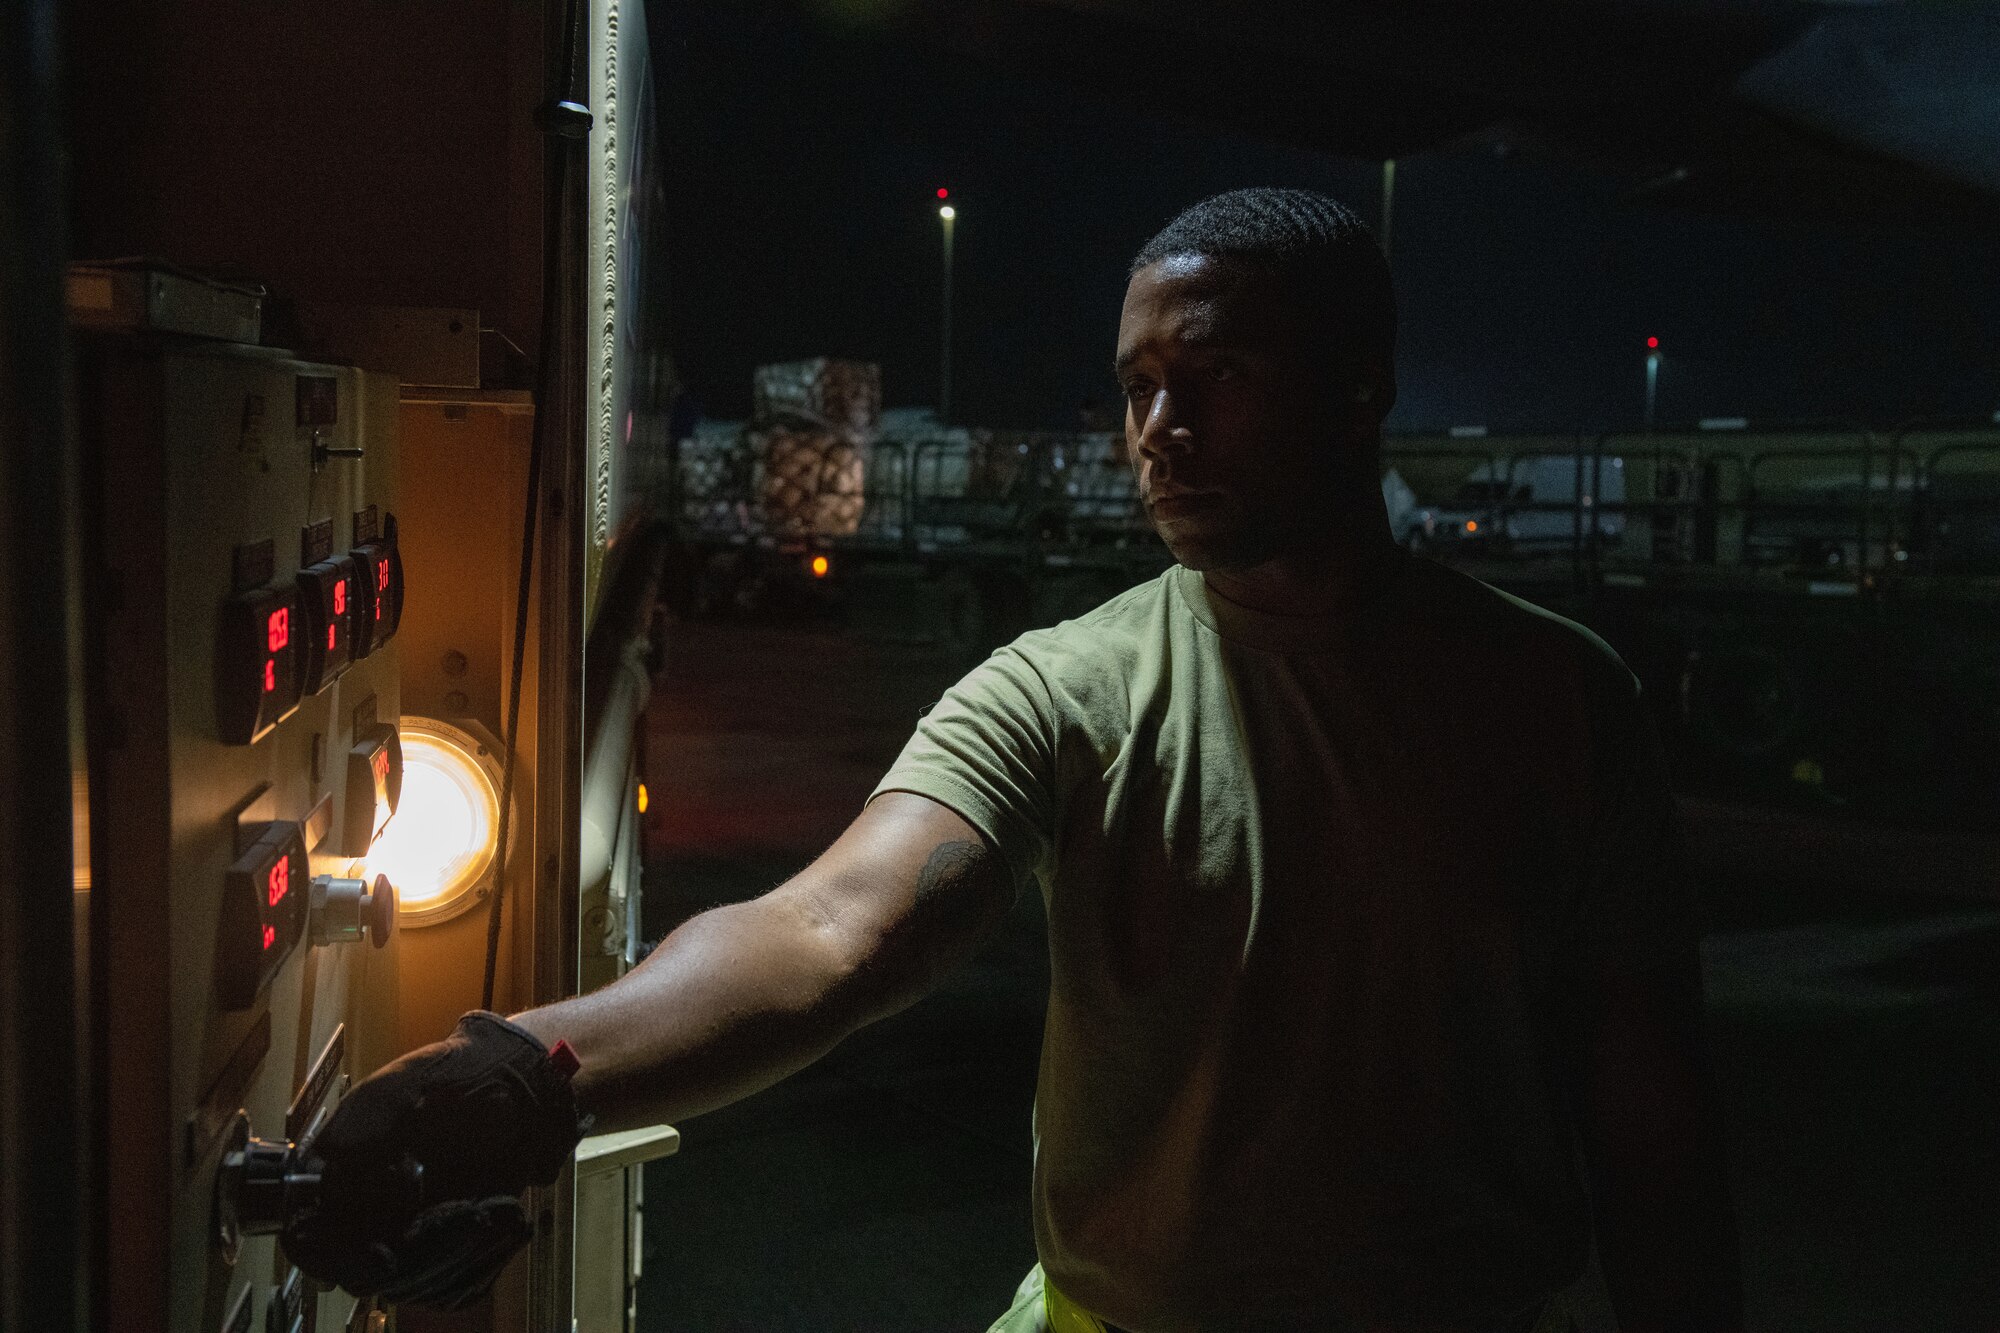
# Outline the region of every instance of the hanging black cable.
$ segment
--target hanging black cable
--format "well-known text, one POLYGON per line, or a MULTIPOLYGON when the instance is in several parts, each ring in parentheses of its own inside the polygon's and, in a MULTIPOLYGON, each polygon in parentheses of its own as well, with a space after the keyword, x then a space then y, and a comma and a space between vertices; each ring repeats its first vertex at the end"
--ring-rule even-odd
POLYGON ((544 226, 543 304, 535 396, 536 410, 526 476, 522 545, 517 586, 511 674, 504 729, 503 777, 498 826, 494 887, 489 903, 481 1008, 492 1009, 511 836, 521 691, 543 465, 551 434, 569 423, 573 384, 571 258, 577 220, 575 182, 592 119, 584 98, 584 7, 580 0, 567 0, 561 54, 547 100, 536 117, 547 138, 544 226))

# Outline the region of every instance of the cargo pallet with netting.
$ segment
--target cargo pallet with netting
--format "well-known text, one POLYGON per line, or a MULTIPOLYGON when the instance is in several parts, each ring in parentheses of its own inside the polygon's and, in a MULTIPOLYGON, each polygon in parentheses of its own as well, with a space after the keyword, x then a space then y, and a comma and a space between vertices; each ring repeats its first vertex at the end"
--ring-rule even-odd
POLYGON ((880 411, 879 373, 871 364, 824 359, 761 367, 754 377, 753 414, 749 423, 702 423, 678 448, 676 513, 684 557, 684 601, 696 613, 729 614, 771 608, 838 607, 881 632, 945 638, 968 646, 1080 612, 1170 563, 1140 509, 1117 433, 1055 433, 940 426, 928 411, 880 411))

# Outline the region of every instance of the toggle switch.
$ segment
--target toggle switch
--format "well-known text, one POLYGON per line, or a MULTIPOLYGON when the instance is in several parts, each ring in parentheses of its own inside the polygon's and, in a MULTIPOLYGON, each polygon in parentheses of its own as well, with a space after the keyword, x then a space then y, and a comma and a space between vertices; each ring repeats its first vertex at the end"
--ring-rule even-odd
POLYGON ((365 936, 375 948, 385 947, 394 930, 396 919, 396 891, 386 875, 377 874, 372 882, 320 874, 311 880, 309 936, 314 946, 358 942, 365 936))

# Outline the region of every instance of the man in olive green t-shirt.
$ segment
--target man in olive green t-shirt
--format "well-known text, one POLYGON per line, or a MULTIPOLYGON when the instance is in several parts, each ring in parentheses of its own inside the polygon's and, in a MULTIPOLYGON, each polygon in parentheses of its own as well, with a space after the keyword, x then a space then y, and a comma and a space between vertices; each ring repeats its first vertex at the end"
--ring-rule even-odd
MULTIPOLYGON (((736 1099, 806 1065, 859 1026, 910 1004, 975 949, 1025 887, 1046 902, 1053 978, 1035 1112, 1034 1219, 1039 1262, 999 1331, 1545 1333, 1568 1325, 1561 1294, 1587 1270, 1593 1241, 1624 1333, 1734 1333, 1742 1319, 1719 1127, 1702 1060, 1698 911, 1681 877, 1659 743, 1632 674, 1583 628, 1402 550, 1391 540, 1379 485, 1379 425, 1394 399, 1394 306, 1383 256, 1348 209, 1308 191, 1258 190, 1215 196, 1182 214, 1137 256, 1121 317, 1117 363, 1139 496, 1178 565, 1077 620, 1025 635, 969 674, 927 716, 858 819, 814 865, 767 896, 695 917, 614 986, 502 1022, 482 1019, 354 1090, 333 1123, 349 1177, 394 1160, 455 1070, 569 1045, 575 1104, 606 1130, 682 1118, 736 1099)), ((446 1216, 373 1237, 380 1269, 340 1271, 379 1290, 462 1295, 522 1233, 491 1206, 477 1223, 446 1216), (449 1249, 459 1285, 429 1275, 449 1249)), ((445 1175, 475 1183, 491 1142, 438 1133, 445 1175)), ((549 1123, 550 1094, 523 1098, 513 1129, 549 1123)), ((329 1163, 326 1193, 340 1195, 343 1163, 329 1163)))

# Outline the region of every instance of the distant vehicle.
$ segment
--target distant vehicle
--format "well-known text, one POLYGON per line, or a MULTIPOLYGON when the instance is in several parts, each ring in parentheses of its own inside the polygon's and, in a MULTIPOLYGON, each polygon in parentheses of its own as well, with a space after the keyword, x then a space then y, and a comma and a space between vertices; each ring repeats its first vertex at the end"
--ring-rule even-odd
MULTIPOLYGON (((1861 471, 1768 480, 1754 476, 1744 523, 1742 555, 1743 564, 1841 571, 1906 559, 1910 543, 1933 555, 1964 556, 1977 544, 1978 506, 1961 515, 1949 480, 1942 492, 1922 488, 1913 463, 1894 474, 1875 472, 1864 483, 1861 471), (1918 502, 1936 500, 1935 523, 1916 523, 1918 502), (1957 534, 1949 530, 1953 516, 1968 520, 1957 534), (1869 550, 1860 549, 1865 534, 1869 550)), ((1957 474, 1977 484, 1979 474, 1957 474)))
POLYGON ((1415 550, 1478 549, 1496 553, 1533 554, 1566 549, 1582 534, 1588 536, 1594 523, 1599 544, 1614 545, 1624 536, 1626 490, 1623 458, 1565 453, 1524 455, 1502 462, 1482 463, 1467 476, 1445 504, 1432 506, 1416 505, 1391 518, 1399 541, 1415 550), (1595 469, 1597 486, 1591 489, 1595 469))

